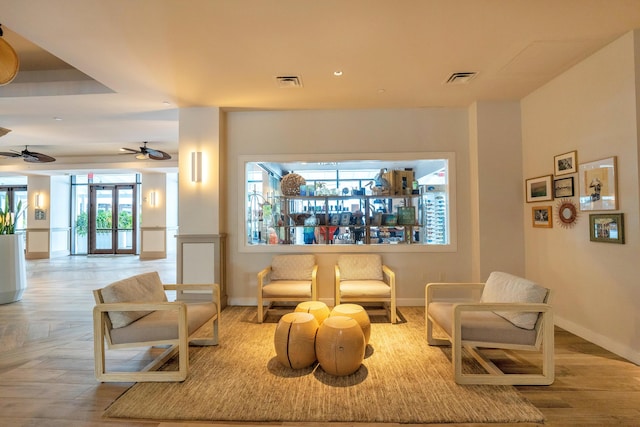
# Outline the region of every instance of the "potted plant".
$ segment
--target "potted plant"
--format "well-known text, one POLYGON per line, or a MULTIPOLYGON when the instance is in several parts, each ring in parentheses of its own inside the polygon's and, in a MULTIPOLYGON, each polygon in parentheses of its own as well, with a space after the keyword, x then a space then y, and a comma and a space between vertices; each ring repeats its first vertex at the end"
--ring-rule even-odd
POLYGON ((24 253, 24 240, 21 234, 15 235, 15 227, 16 223, 26 210, 26 206, 22 206, 22 201, 19 201, 15 212, 12 212, 8 197, 5 197, 4 207, 0 207, 0 304, 10 303, 20 300, 26 287, 26 275, 24 253))

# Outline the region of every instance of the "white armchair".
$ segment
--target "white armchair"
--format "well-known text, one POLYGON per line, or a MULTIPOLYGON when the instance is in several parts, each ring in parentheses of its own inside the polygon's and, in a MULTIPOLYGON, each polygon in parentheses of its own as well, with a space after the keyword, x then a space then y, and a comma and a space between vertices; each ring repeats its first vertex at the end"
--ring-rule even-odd
POLYGON ((311 300, 317 300, 317 292, 316 279, 318 266, 317 266, 314 254, 275 255, 270 266, 266 267, 257 274, 257 315, 258 323, 262 323, 275 302, 301 302, 311 300), (264 310, 264 302, 268 302, 268 307, 264 310))
POLYGON ((96 304, 93 311, 95 375, 100 382, 159 381, 183 381, 188 376, 189 360, 189 345, 218 345, 218 327, 220 316, 220 290, 218 284, 201 284, 187 285, 183 284, 163 285, 157 272, 151 272, 130 277, 93 291, 96 304), (108 370, 106 365, 105 340, 109 349, 117 349, 137 347, 167 346, 169 347, 140 371, 124 371, 108 370), (211 299, 194 302, 177 301, 169 302, 166 295, 167 290, 174 291, 178 294, 183 291, 211 292, 211 299), (177 353, 179 362, 178 371, 155 371, 177 353), (211 336, 201 339, 199 330, 208 324, 211 329, 211 336))
POLYGON ((348 255, 340 255, 335 266, 335 305, 350 302, 381 302, 385 308, 391 323, 397 323, 396 304, 395 273, 388 267, 382 264, 382 257, 377 254, 350 254, 348 255))
POLYGON ((528 280, 502 272, 492 272, 486 283, 430 283, 426 285, 426 330, 427 340, 430 345, 451 345, 455 381, 459 384, 532 385, 548 385, 554 382, 554 327, 552 309, 547 303, 551 291, 528 280), (542 353, 542 365, 537 373, 505 373, 486 356, 480 352, 480 348, 538 351, 542 353), (462 348, 466 349, 488 373, 476 374, 462 373, 462 348), (444 336, 438 338, 433 335, 436 325, 444 336))

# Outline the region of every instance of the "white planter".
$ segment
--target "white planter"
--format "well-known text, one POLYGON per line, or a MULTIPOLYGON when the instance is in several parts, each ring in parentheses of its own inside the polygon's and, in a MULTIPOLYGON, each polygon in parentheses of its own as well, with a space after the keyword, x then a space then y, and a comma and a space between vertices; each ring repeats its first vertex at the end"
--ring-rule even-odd
POLYGON ((11 235, 0 235, 0 304, 4 304, 14 302, 20 300, 27 285, 26 278, 24 247, 24 236, 16 234, 11 235))

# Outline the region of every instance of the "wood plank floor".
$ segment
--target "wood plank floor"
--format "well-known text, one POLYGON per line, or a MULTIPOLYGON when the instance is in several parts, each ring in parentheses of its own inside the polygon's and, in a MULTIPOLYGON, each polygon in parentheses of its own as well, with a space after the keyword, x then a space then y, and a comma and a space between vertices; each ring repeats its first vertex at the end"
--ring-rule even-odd
MULTIPOLYGON (((94 305, 91 290, 133 274, 158 270, 164 283, 175 283, 175 259, 141 261, 135 256, 103 256, 89 257, 79 256, 27 261, 28 288, 20 302, 0 306, 0 426, 92 426, 115 425, 168 427, 206 425, 202 423, 169 423, 102 420, 101 416, 104 409, 132 384, 99 384, 93 376, 92 322, 91 311, 94 305)), ((550 387, 518 387, 519 391, 542 411, 547 419, 545 426, 587 426, 640 425, 640 367, 558 328, 556 334, 556 382, 550 387)), ((138 366, 148 359, 146 352, 120 351, 112 354, 130 366, 138 366)), ((500 363, 508 368, 510 360, 505 357, 500 363)), ((341 427, 347 424, 328 424, 341 427)))

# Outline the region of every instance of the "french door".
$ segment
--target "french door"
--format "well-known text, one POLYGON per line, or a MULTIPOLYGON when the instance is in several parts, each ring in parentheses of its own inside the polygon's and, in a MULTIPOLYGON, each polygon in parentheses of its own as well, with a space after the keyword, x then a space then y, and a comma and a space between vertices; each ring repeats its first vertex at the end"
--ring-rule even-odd
POLYGON ((136 188, 135 184, 99 185, 90 185, 89 240, 89 254, 136 254, 137 218, 136 188))

